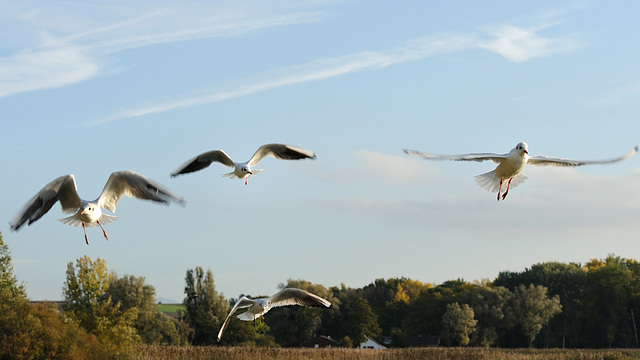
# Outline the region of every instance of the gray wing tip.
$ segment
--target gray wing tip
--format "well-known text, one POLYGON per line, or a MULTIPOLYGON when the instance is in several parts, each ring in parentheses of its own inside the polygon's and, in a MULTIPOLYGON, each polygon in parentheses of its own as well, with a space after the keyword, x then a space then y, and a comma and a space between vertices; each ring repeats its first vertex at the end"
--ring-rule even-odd
POLYGON ((13 232, 15 232, 24 224, 16 224, 11 222, 7 223, 9 224, 10 228, 13 232))

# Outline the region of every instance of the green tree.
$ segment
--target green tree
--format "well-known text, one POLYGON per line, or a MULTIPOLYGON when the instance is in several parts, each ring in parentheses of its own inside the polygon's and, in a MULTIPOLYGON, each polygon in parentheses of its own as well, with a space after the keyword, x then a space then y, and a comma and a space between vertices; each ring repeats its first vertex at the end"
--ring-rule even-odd
POLYGON ((213 274, 210 269, 205 273, 201 266, 196 268, 187 270, 185 281, 186 281, 185 292, 186 296, 184 300, 189 321, 194 331, 192 342, 195 345, 206 345, 217 344, 217 334, 227 315, 229 310, 229 305, 227 300, 215 290, 213 274))
POLYGON ((442 316, 446 311, 447 304, 454 302, 458 289, 456 288, 437 286, 437 287, 424 291, 408 306, 407 316, 403 319, 402 324, 405 334, 410 336, 421 335, 436 335, 442 333, 442 316))
POLYGON ((474 318, 474 311, 468 304, 464 304, 461 306, 456 302, 447 305, 447 310, 443 316, 442 320, 444 331, 444 336, 449 342, 455 346, 465 346, 469 344, 470 336, 475 330, 477 322, 474 318))
MULTIPOLYGON (((275 347, 278 345, 274 337, 266 334, 269 332, 270 328, 266 323, 261 321, 249 322, 238 319, 236 315, 245 310, 241 310, 229 319, 230 321, 220 342, 222 345, 245 346, 275 347)), ((230 302, 228 311, 230 311, 242 295, 240 295, 238 299, 231 299, 230 302)), ((272 315, 270 311, 269 316, 272 315)))
POLYGON ((63 359, 67 360, 100 359, 108 359, 107 354, 98 341, 95 335, 89 334, 75 322, 58 313, 56 304, 36 304, 32 305, 25 299, 20 299, 10 303, 0 302, 0 359, 63 359))
POLYGON ((94 262, 86 255, 76 261, 76 267, 71 261, 67 267, 67 278, 63 288, 63 292, 65 299, 65 304, 63 308, 68 316, 75 320, 90 333, 95 334, 102 345, 110 354, 114 355, 129 351, 141 340, 133 326, 138 310, 134 308, 121 312, 119 304, 114 304, 106 294, 110 282, 115 278, 115 274, 109 273, 105 261, 99 258, 94 262))
POLYGON ((298 306, 289 306, 276 308, 271 310, 265 320, 270 329, 269 334, 273 335, 277 343, 283 346, 299 346, 313 337, 317 333, 324 334, 326 330, 322 328, 323 320, 331 318, 331 314, 339 314, 339 301, 333 297, 333 293, 320 284, 314 284, 308 281, 300 280, 288 279, 286 284, 282 283, 278 285, 278 289, 293 288, 297 288, 302 289, 319 296, 329 301, 332 305, 332 309, 318 308, 309 308, 298 306))
POLYGON ((134 324, 138 334, 146 344, 158 344, 163 343, 177 345, 181 343, 177 328, 177 320, 171 318, 157 311, 155 303, 155 291, 154 287, 145 283, 145 278, 131 275, 126 275, 123 277, 114 279, 110 283, 103 297, 105 298, 110 297, 113 303, 117 304, 120 313, 123 314, 128 311, 137 311, 137 315, 134 324))
POLYGON ((475 344, 480 346, 487 347, 497 345, 499 338, 500 329, 504 328, 505 309, 513 294, 507 288, 500 286, 493 287, 485 285, 475 285, 464 291, 460 296, 460 302, 469 305, 473 310, 477 324, 471 341, 475 344))
POLYGON ((583 330, 584 324, 580 317, 580 311, 582 307, 584 293, 586 289, 586 272, 579 263, 573 263, 547 262, 534 265, 522 272, 501 272, 493 286, 505 286, 513 292, 518 285, 527 285, 532 284, 546 287, 550 296, 559 295, 562 307, 562 313, 552 319, 545 328, 545 335, 542 342, 542 347, 561 347, 586 346, 578 342, 585 336, 580 334, 583 330))
POLYGON ((551 298, 547 297, 547 288, 542 286, 530 284, 530 286, 520 285, 516 288, 511 302, 510 313, 510 319, 513 325, 519 328, 527 339, 529 347, 533 347, 533 341, 544 325, 548 323, 551 318, 560 313, 562 308, 559 297, 557 295, 551 298))
POLYGON ((371 307, 366 299, 359 299, 354 302, 346 305, 346 331, 349 338, 353 341, 354 346, 358 346, 366 340, 366 336, 372 339, 377 339, 381 334, 381 330, 378 323, 378 316, 372 311, 371 307))
POLYGON ((585 265, 587 280, 584 301, 584 306, 581 317, 586 331, 586 337, 590 343, 584 346, 603 347, 610 347, 614 346, 621 347, 633 346, 636 342, 631 340, 632 334, 630 319, 630 310, 629 306, 636 279, 632 270, 633 262, 614 255, 610 255, 603 260, 593 259, 585 265))
POLYGON ((17 279, 13 272, 13 264, 8 246, 4 243, 1 233, 0 236, 0 303, 5 302, 14 301, 26 298, 25 284, 19 284, 17 279))

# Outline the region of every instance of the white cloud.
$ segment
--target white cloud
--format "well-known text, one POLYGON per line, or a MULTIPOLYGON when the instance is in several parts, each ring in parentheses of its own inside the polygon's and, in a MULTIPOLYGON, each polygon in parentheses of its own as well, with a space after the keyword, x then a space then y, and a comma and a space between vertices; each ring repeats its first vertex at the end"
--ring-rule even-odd
MULTIPOLYGON (((32 32, 40 34, 40 42, 0 61, 0 97, 27 91, 64 86, 87 80, 105 71, 101 65, 106 58, 120 51, 157 44, 207 38, 232 36, 267 28, 321 21, 327 16, 324 12, 310 8, 318 4, 289 4, 276 6, 270 3, 251 2, 252 6, 228 4, 215 5, 186 3, 180 6, 158 3, 153 6, 122 4, 111 6, 104 4, 76 4, 64 10, 44 6, 40 9, 12 10, 24 23, 31 25, 32 32)), ((525 28, 508 25, 501 25, 488 29, 494 40, 483 40, 476 34, 457 34, 447 33, 415 39, 388 50, 360 52, 332 58, 321 59, 297 66, 293 66, 245 80, 243 84, 220 89, 205 95, 180 99, 129 110, 85 125, 94 125, 119 119, 137 117, 182 108, 202 105, 296 84, 327 79, 356 72, 380 69, 394 65, 467 49, 482 48, 498 53, 510 61, 521 62, 537 57, 547 56, 576 49, 576 42, 566 38, 546 38, 539 35, 539 31, 551 27, 547 25, 525 28)))
POLYGON ((263 13, 236 8, 223 8, 212 5, 204 7, 186 3, 178 7, 169 7, 160 5, 156 8, 142 9, 88 5, 67 9, 69 13, 62 13, 56 8, 29 9, 21 11, 14 9, 14 19, 20 19, 22 27, 29 23, 31 32, 38 34, 38 42, 0 60, 0 97, 35 90, 59 87, 85 81, 100 74, 102 60, 115 52, 162 43, 185 41, 206 38, 232 36, 271 27, 319 21, 323 13, 314 11, 287 11, 283 13, 272 13, 279 8, 263 13))
POLYGON ((576 50, 580 46, 576 40, 568 38, 545 38, 538 35, 538 32, 549 27, 548 25, 525 28, 508 25, 499 25, 488 29, 489 34, 497 38, 493 40, 480 42, 478 46, 497 53, 511 61, 518 62, 523 62, 535 58, 564 53, 576 50))
POLYGON ((397 156, 378 153, 366 150, 358 150, 341 156, 340 159, 327 160, 332 164, 330 168, 323 168, 313 167, 317 170, 311 170, 314 177, 327 182, 338 183, 348 183, 361 184, 363 179, 367 179, 365 184, 377 186, 394 186, 418 188, 443 181, 442 176, 437 167, 426 162, 410 158, 406 156, 397 156))
POLYGON ((54 88, 72 84, 89 79, 97 74, 100 68, 97 62, 85 54, 81 48, 75 47, 67 47, 63 48, 47 49, 32 51, 25 51, 7 58, 0 59, 0 97, 22 92, 48 88, 54 88))

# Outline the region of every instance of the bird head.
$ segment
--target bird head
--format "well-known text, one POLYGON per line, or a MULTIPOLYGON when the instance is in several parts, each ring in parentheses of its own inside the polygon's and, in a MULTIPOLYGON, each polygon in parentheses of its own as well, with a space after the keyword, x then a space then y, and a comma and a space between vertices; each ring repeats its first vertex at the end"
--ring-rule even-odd
POLYGON ((91 214, 95 211, 96 205, 91 203, 87 203, 82 207, 81 214, 91 214))
POLYGON ((252 175, 251 169, 247 166, 245 167, 243 167, 240 169, 243 173, 247 174, 252 175))
POLYGON ((515 150, 522 154, 527 154, 528 156, 528 146, 525 142, 521 142, 517 144, 515 150))

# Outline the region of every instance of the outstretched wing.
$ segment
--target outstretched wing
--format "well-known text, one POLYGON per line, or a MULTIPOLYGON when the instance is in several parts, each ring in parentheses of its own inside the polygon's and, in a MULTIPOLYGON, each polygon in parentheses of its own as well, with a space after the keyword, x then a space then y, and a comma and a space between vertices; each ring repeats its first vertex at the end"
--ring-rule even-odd
POLYGON ((414 150, 410 150, 404 149, 404 152, 409 155, 418 157, 426 159, 437 160, 469 161, 474 161, 478 162, 487 161, 492 161, 495 163, 499 163, 509 155, 507 154, 481 153, 475 153, 455 155, 446 155, 440 154, 426 153, 414 150))
POLYGON ((100 196, 97 201, 100 206, 112 212, 115 212, 117 203, 123 195, 145 200, 149 200, 169 204, 174 201, 181 205, 185 205, 185 201, 165 188, 161 185, 134 171, 119 171, 111 174, 100 196))
POLYGON ((172 178, 178 175, 197 171, 205 168, 210 166, 214 162, 218 162, 230 168, 235 168, 235 163, 231 159, 224 151, 220 150, 214 150, 207 152, 203 153, 188 161, 171 174, 172 178))
POLYGON ((236 303, 228 315, 220 330, 219 331, 218 335, 217 340, 220 341, 221 337, 229 322, 232 315, 239 309, 249 307, 253 305, 254 301, 244 296, 243 295, 236 303))
POLYGON ((315 159, 316 155, 312 151, 289 145, 272 143, 260 146, 250 159, 248 165, 252 167, 265 157, 268 156, 272 156, 278 159, 285 160, 296 160, 308 158, 315 159))
POLYGON ((57 178, 49 183, 30 199, 20 212, 16 216, 14 220, 10 225, 11 229, 15 231, 19 229, 27 220, 29 225, 40 218, 49 211, 56 202, 60 201, 64 213, 72 213, 78 210, 81 205, 81 200, 78 194, 75 179, 73 175, 69 174, 57 178))
POLYGON ((551 157, 541 156, 529 157, 528 164, 539 166, 577 166, 597 164, 608 164, 618 162, 626 159, 634 155, 638 150, 637 146, 625 154, 616 158, 600 160, 575 160, 551 157))
POLYGON ((332 303, 316 295, 301 289, 293 288, 286 288, 269 298, 267 302, 269 307, 275 307, 293 305, 298 305, 308 307, 323 307, 330 308, 332 303))

